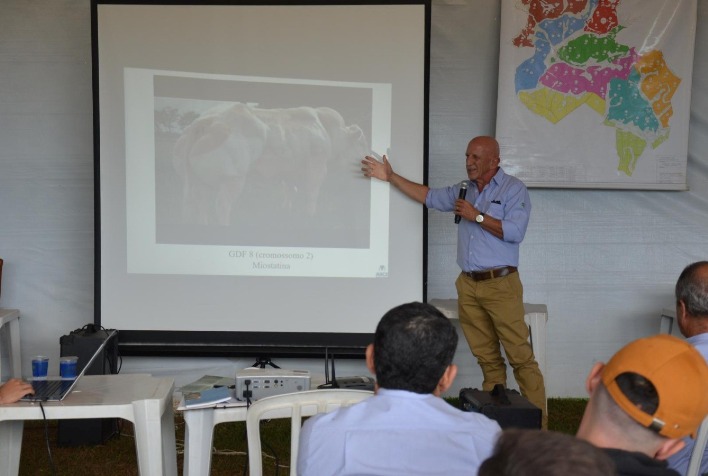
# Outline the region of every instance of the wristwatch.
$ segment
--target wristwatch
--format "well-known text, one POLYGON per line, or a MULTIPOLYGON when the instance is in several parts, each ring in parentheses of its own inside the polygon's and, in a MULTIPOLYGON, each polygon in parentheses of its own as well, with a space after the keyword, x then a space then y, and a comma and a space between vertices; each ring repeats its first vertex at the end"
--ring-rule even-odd
POLYGON ((478 223, 482 223, 484 220, 484 213, 481 212, 475 217, 475 221, 478 223))

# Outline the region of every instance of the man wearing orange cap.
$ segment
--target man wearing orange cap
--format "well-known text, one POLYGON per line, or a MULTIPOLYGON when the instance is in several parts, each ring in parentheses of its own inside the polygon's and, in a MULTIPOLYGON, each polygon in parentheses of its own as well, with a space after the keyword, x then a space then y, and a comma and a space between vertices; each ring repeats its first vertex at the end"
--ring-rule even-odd
POLYGON ((590 398, 576 435, 605 450, 616 463, 618 475, 673 476, 679 474, 667 467, 666 459, 684 446, 683 436, 694 435, 708 410, 708 364, 693 346, 671 335, 658 335, 633 341, 618 351, 607 364, 595 363, 587 379, 586 385, 590 398))

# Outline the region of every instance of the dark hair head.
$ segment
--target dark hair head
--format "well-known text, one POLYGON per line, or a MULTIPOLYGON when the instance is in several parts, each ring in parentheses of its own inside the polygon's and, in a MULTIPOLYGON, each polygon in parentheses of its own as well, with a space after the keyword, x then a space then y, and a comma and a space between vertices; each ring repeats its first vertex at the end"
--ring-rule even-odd
POLYGON ((588 442, 569 435, 551 431, 510 429, 503 431, 497 442, 492 456, 482 463, 477 476, 536 476, 541 474, 545 476, 609 476, 617 474, 614 463, 606 453, 588 442))
POLYGON ((455 329, 451 322, 434 306, 418 302, 413 302, 398 306, 388 311, 382 318, 377 327, 374 340, 374 365, 378 385, 383 388, 406 390, 417 393, 432 393, 446 369, 451 364, 456 349, 458 337, 455 329))
POLYGON ((708 261, 699 261, 689 265, 683 270, 678 279, 675 288, 676 302, 683 301, 689 314, 696 316, 708 316, 708 261))

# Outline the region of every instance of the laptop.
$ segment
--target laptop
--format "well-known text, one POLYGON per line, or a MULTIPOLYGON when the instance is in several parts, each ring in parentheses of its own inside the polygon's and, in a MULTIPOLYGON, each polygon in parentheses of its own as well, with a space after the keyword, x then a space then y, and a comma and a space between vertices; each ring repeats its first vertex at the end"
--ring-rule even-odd
POLYGON ((107 344, 110 340, 118 331, 112 330, 97 349, 78 374, 76 378, 72 379, 48 378, 45 380, 30 380, 35 392, 34 395, 30 394, 24 396, 20 401, 61 401, 72 391, 78 381, 82 378, 86 371, 100 355, 107 344))

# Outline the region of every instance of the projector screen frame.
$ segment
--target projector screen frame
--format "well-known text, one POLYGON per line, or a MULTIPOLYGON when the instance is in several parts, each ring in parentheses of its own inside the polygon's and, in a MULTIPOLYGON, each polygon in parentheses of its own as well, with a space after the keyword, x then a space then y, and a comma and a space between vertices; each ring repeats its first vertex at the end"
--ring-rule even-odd
MULTIPOLYGON (((118 344, 122 355, 143 356, 219 356, 252 357, 321 357, 328 353, 339 358, 363 358, 366 346, 373 340, 373 333, 305 332, 261 332, 170 330, 143 330, 119 329, 118 344)), ((102 289, 101 255, 102 251, 101 166, 101 142, 98 33, 98 7, 105 4, 116 5, 290 5, 422 5, 425 11, 423 101, 423 184, 428 183, 429 83, 431 10, 431 0, 346 1, 326 2, 280 0, 260 2, 246 1, 151 1, 91 0, 91 10, 94 158, 94 325, 101 328, 103 324, 101 315, 102 289)), ((421 206, 422 222, 422 301, 427 300, 427 210, 421 206)), ((392 189, 390 193, 399 193, 392 189)))

